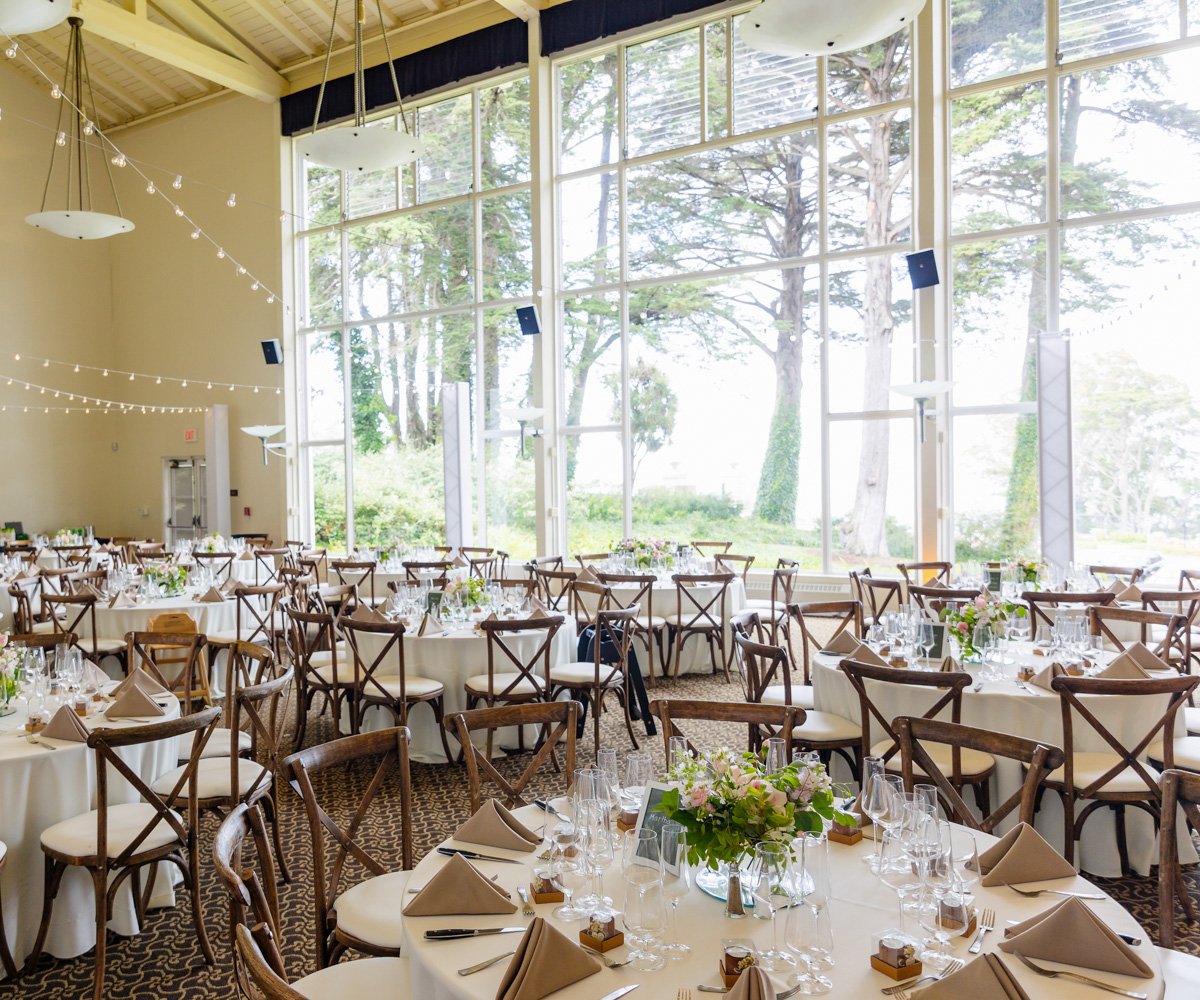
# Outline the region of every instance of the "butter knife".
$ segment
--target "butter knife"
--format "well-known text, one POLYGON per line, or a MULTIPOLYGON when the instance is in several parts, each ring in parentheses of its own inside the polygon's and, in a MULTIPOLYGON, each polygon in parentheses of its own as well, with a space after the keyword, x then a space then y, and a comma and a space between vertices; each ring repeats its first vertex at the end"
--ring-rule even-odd
POLYGON ((440 847, 436 850, 444 856, 450 857, 456 854, 471 860, 481 860, 517 864, 522 864, 525 862, 519 860, 483 854, 467 850, 447 847, 440 847))
POLYGON ((598 1000, 617 1000, 638 988, 641 984, 632 984, 617 989, 603 996, 598 1000))
POLYGON ((450 928, 430 930, 425 931, 424 936, 426 940, 449 940, 518 932, 523 933, 529 928, 525 926, 512 926, 508 927, 471 929, 465 928, 450 928))

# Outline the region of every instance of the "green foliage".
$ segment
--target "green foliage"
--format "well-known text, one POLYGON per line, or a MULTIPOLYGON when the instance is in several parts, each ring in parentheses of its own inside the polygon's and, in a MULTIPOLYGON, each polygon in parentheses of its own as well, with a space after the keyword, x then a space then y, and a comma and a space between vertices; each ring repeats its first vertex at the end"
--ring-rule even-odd
MULTIPOLYGON (((630 396, 631 419, 630 432, 635 472, 646 455, 659 450, 669 443, 674 428, 678 404, 677 396, 671 388, 666 375, 655 365, 639 360, 630 366, 628 385, 630 396)), ((614 423, 622 423, 622 413, 620 375, 610 374, 604 380, 614 394, 612 417, 614 423)))
POLYGON ((761 470, 755 507, 755 516, 767 522, 785 525, 794 524, 797 503, 801 422, 798 410, 778 404, 772 417, 766 452, 761 470))

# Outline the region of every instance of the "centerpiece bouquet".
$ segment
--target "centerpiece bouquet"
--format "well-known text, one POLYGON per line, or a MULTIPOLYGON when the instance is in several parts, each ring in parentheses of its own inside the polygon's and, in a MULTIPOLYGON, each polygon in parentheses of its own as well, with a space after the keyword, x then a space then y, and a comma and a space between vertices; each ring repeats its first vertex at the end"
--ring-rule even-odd
POLYGON ((469 608, 478 608, 482 605, 486 592, 486 583, 482 578, 467 576, 463 578, 448 580, 443 589, 444 597, 458 596, 462 606, 469 608))
POLYGON ((979 626, 988 626, 993 633, 1000 633, 1009 617, 1023 618, 1029 613, 1025 606, 981 594, 961 605, 953 605, 943 608, 939 615, 939 620, 948 626, 947 630, 958 644, 961 658, 976 658, 979 653, 974 644, 975 629, 979 626))
POLYGON ((212 534, 199 539, 196 544, 195 550, 205 553, 214 553, 227 551, 227 544, 224 538, 218 534, 212 534))
POLYGON ((143 579, 157 586, 163 596, 177 596, 183 592, 186 581, 186 569, 182 566, 174 564, 165 564, 146 568, 143 579))
POLYGON ((20 691, 20 672, 23 662, 23 655, 20 649, 9 644, 9 634, 0 632, 0 715, 7 715, 13 713, 10 704, 20 691))
POLYGON ((674 564, 674 546, 669 541, 658 539, 627 538, 611 543, 610 549, 613 554, 628 559, 640 568, 647 568, 658 563, 668 568, 674 564))
POLYGON ((1033 584, 1037 583, 1042 564, 1039 560, 1032 558, 1018 558, 1015 563, 1017 573, 1021 580, 1026 583, 1033 584))

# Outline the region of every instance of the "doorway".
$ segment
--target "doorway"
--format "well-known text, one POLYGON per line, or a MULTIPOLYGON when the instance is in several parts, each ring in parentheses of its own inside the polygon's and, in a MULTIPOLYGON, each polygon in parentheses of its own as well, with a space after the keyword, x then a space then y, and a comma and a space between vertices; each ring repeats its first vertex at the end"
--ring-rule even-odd
POLYGON ((164 458, 164 488, 166 519, 164 530, 164 540, 169 547, 179 541, 199 538, 206 535, 206 463, 204 457, 164 458))

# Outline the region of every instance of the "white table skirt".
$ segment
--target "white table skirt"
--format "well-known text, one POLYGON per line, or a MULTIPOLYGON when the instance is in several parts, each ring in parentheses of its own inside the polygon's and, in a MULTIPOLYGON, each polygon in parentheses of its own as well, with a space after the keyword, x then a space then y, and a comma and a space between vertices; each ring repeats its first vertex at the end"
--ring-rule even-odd
MULTIPOLYGON (((199 633, 208 634, 224 631, 232 631, 236 626, 236 600, 230 599, 220 602, 200 602, 188 597, 181 596, 148 601, 129 608, 111 608, 98 604, 96 608, 96 629, 101 637, 119 638, 132 631, 147 631, 151 619, 162 614, 172 612, 185 612, 195 620, 199 633)), ((83 635, 91 634, 85 617, 83 635)))
MULTIPOLYGON (((879 989, 896 984, 869 967, 872 934, 896 925, 898 899, 859 859, 874 846, 866 839, 853 847, 829 844, 832 891, 831 903, 835 967, 827 973, 834 983, 831 1000, 859 1000, 879 996, 879 989)), ((723 938, 750 938, 761 948, 770 948, 771 924, 751 917, 733 922, 722 917, 722 904, 695 889, 679 903, 679 938, 692 946, 691 954, 653 974, 605 969, 554 994, 555 1000, 594 1000, 621 986, 639 982, 647 988, 631 995, 666 1000, 684 986, 694 992, 697 984, 719 985, 716 968, 723 938)), ((422 1000, 493 1000, 508 963, 503 962, 471 976, 459 977, 456 970, 513 949, 520 935, 428 942, 422 937, 426 928, 512 926, 529 922, 518 912, 511 915, 449 916, 406 919, 404 952, 410 957, 410 996, 422 1000)), ((1123 907, 1111 898, 1087 903, 1114 930, 1142 938, 1137 953, 1156 974, 1152 980, 1098 973, 1098 977, 1158 1000, 1164 990, 1157 953, 1149 936, 1123 907)), ((1001 888, 978 888, 976 906, 995 908, 998 928, 1041 912, 1054 905, 1054 897, 1028 899, 1001 888)), ((1008 968, 1032 997, 1054 997, 1058 1000, 1092 1000, 1098 993, 1092 988, 1057 979, 1051 988, 1010 956, 1000 953, 1008 968)), ((499 875, 499 884, 510 892, 529 881, 531 856, 487 847, 486 852, 526 860, 525 866, 488 862, 475 862, 485 876, 499 875)), ((434 851, 419 863, 410 879, 412 885, 423 885, 448 860, 434 851)), ((604 885, 619 910, 624 895, 619 862, 605 872, 604 885)), ((575 941, 580 926, 552 918, 553 904, 536 905, 537 913, 575 941)), ((534 831, 541 829, 543 815, 531 806, 516 812, 534 831)), ((1085 879, 1076 877, 1043 885, 1080 890, 1092 888, 1085 879)), ((954 955, 968 961, 967 940, 956 939, 951 945, 954 955)), ((985 951, 994 950, 1002 936, 995 932, 985 939, 985 951)), ((980 850, 994 842, 991 836, 976 834, 980 850)), ((626 945, 608 954, 622 960, 629 949, 626 945)), ((778 988, 784 984, 784 974, 773 974, 778 988)))
MULTIPOLYGON (((8 848, 8 862, 3 874, 3 919, 11 950, 19 965, 33 947, 43 908, 44 856, 39 846, 42 832, 54 824, 97 807, 95 754, 83 744, 53 741, 54 750, 31 744, 15 734, 24 723, 24 704, 20 703, 18 713, 0 719, 0 837, 8 848)), ((86 869, 71 867, 66 871, 55 903, 45 951, 59 958, 74 958, 94 947, 96 938, 92 881, 86 869)), ((122 748, 118 754, 144 779, 149 780, 177 766, 178 740, 122 748)), ((110 929, 125 936, 139 931, 128 884, 117 894, 110 929)), ((152 907, 174 906, 174 886, 179 877, 174 865, 160 865, 152 907)), ((109 804, 140 801, 133 788, 109 767, 109 804)), ((120 729, 140 723, 107 721, 101 716, 87 722, 92 729, 101 724, 120 729)), ((163 721, 179 717, 178 703, 168 707, 163 721)))
MULTIPOLYGON (((1004 680, 983 683, 981 690, 964 689, 961 724, 1050 743, 1060 747, 1064 745, 1059 695, 1030 684, 1027 691, 1015 687, 1015 665, 1009 665, 1004 680)), ((1118 739, 1131 746, 1141 739, 1166 707, 1166 699, 1141 698, 1126 700, 1083 697, 1084 703, 1101 703, 1093 711, 1118 739)), ((1109 877, 1121 876, 1114 822, 1108 810, 1098 810, 1085 824, 1076 849, 1076 863, 1086 872, 1109 877)), ((813 660, 814 708, 861 722, 858 694, 837 666, 841 659, 818 654, 813 660)), ((1157 837, 1150 817, 1141 809, 1126 809, 1130 865, 1140 874, 1148 874, 1158 857, 1157 837)), ((1040 833, 1061 852, 1064 846, 1063 809, 1057 794, 1045 793, 1035 821, 1040 833)), ((888 705, 893 717, 922 714, 938 697, 927 688, 907 689, 897 684, 888 705)), ((990 783, 991 804, 996 805, 1017 789, 1023 777, 1018 763, 1000 759, 990 783)), ((1077 716, 1075 720, 1076 750, 1112 752, 1099 735, 1077 716)), ((1179 836, 1180 860, 1185 864, 1197 861, 1195 849, 1182 823, 1179 836)), ((1044 658, 1020 654, 1016 657, 1043 667, 1049 662, 1044 658)), ((885 737, 877 723, 872 726, 872 743, 885 737)), ((1177 736, 1185 736, 1182 712, 1177 719, 1177 736)), ((1010 828, 1016 820, 1011 815, 1001 826, 1002 832, 1010 828)), ((969 790, 964 797, 970 806, 975 802, 969 790)), ((846 777, 835 768, 836 777, 846 777)))
MULTIPOLYGON (((419 637, 407 633, 404 638, 406 673, 441 682, 445 688, 445 711, 447 715, 466 708, 464 685, 469 677, 487 673, 487 641, 469 626, 445 636, 438 635, 419 637)), ((414 761, 440 764, 446 760, 439 731, 429 706, 418 705, 409 709, 408 724, 412 733, 411 756, 414 761)), ((551 666, 573 662, 576 655, 576 629, 573 621, 567 620, 555 635, 550 652, 551 666)), ((523 659, 533 653, 543 637, 539 632, 506 639, 515 656, 523 659)), ((360 649, 369 664, 385 645, 388 636, 359 633, 360 649)), ((362 726, 366 732, 394 725, 391 714, 377 707, 368 710, 362 726)), ((497 672, 516 670, 498 649, 496 663, 497 672)), ((501 730, 506 746, 515 744, 516 738, 501 730)), ((349 716, 343 711, 342 726, 343 732, 349 732, 349 716)), ((385 670, 381 664, 380 677, 397 674, 394 669, 385 670)), ((451 736, 449 743, 452 753, 456 753, 456 742, 451 736)), ((353 670, 353 663, 347 663, 347 670, 353 670)), ((493 745, 501 745, 499 737, 493 745)))

